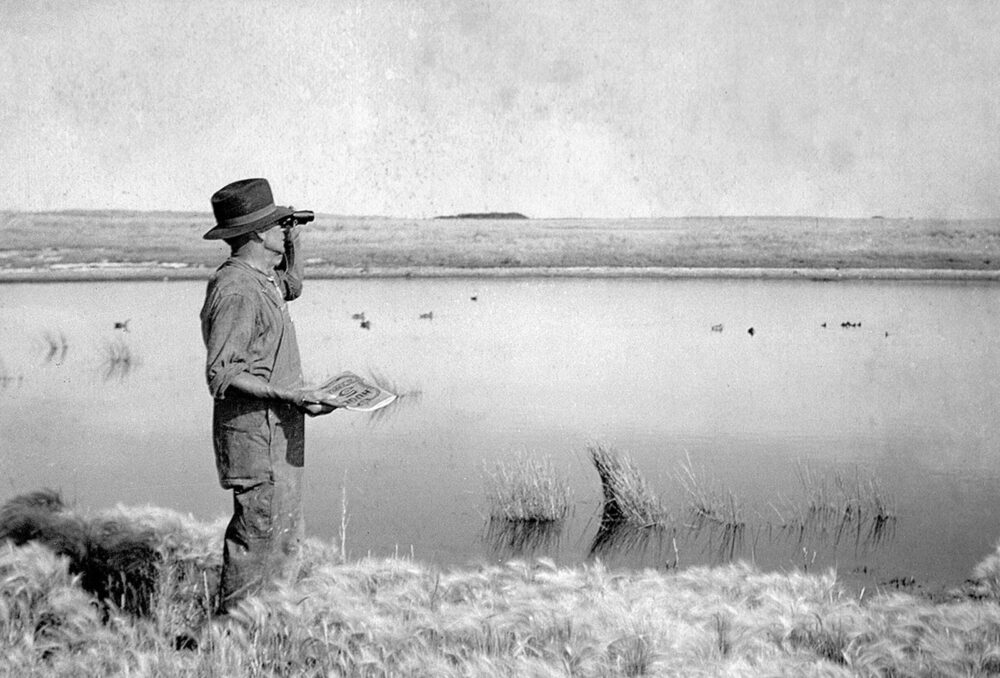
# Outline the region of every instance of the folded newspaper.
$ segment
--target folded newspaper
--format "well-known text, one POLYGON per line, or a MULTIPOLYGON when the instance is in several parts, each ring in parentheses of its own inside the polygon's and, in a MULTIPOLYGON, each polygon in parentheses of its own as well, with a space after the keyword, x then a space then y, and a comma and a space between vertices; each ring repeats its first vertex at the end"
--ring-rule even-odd
POLYGON ((366 412, 377 410, 390 404, 396 399, 397 395, 383 389, 350 372, 344 372, 334 377, 320 386, 319 390, 324 391, 326 395, 324 402, 333 406, 350 410, 366 412))

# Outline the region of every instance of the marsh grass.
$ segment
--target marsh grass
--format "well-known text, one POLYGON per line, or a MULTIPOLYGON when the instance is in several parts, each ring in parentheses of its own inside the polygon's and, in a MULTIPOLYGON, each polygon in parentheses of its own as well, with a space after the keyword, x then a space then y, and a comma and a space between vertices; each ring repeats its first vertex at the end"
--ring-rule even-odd
POLYGON ((732 491, 721 487, 709 479, 704 467, 696 470, 688 454, 685 454, 685 459, 680 465, 680 472, 675 476, 688 497, 687 507, 689 514, 709 522, 727 525, 745 525, 743 503, 732 491))
MULTIPOLYGON (((57 503, 42 493, 4 512, 4 518, 57 508, 67 521, 84 524, 114 522, 130 534, 152 535, 155 552, 163 554, 159 572, 177 572, 185 562, 191 576, 172 575, 175 584, 156 586, 148 611, 138 614, 102 604, 81 586, 83 576, 71 570, 72 555, 60 555, 40 541, 0 544, 0 675, 35 676, 125 675, 174 676, 577 676, 587 678, 664 675, 985 676, 1000 671, 1000 608, 995 598, 937 603, 900 593, 860 598, 840 587, 833 573, 763 573, 743 563, 664 572, 611 570, 598 562, 566 569, 547 559, 447 572, 406 558, 366 559, 339 564, 335 547, 307 539, 301 574, 293 584, 245 600, 224 620, 201 613, 211 595, 209 578, 217 566, 224 521, 207 526, 163 509, 119 509, 90 516, 57 503)), ((992 554, 981 574, 995 577, 999 560, 992 554)))
POLYGON ((625 523, 640 527, 666 526, 670 520, 669 513, 656 495, 649 487, 629 457, 608 446, 597 443, 592 443, 587 446, 587 450, 600 478, 603 496, 602 511, 602 522, 615 523, 625 523))
POLYGON ((687 520, 686 527, 689 537, 703 540, 707 548, 717 560, 730 561, 741 555, 744 551, 748 525, 742 501, 732 490, 720 487, 709 479, 704 469, 695 469, 689 455, 686 455, 675 478, 683 488, 687 497, 687 520))
POLYGON ((492 521, 531 523, 551 523, 561 521, 569 514, 572 496, 568 481, 557 473, 549 457, 530 454, 524 450, 496 462, 491 469, 486 469, 484 474, 488 507, 488 518, 492 521))
POLYGON ((872 549, 891 541, 894 536, 897 517, 895 501, 881 486, 877 479, 855 467, 852 473, 840 470, 821 475, 801 462, 796 469, 800 487, 798 497, 785 500, 782 506, 772 504, 772 508, 777 517, 776 527, 799 544, 820 540, 831 543, 836 547, 846 540, 852 543, 856 549, 872 549))

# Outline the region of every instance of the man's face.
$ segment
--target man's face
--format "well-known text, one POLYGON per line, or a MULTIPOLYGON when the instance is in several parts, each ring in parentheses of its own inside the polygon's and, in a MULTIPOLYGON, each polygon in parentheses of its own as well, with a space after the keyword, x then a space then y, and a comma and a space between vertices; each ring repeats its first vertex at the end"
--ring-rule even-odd
POLYGON ((258 232, 261 239, 266 250, 275 254, 284 254, 284 235, 283 230, 277 223, 266 230, 258 232))

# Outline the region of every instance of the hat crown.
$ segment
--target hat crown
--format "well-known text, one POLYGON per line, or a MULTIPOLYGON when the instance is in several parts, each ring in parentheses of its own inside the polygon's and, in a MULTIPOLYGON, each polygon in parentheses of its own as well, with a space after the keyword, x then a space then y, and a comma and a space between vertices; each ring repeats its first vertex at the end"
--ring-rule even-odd
POLYGON ((218 190, 211 199, 214 215, 218 223, 223 224, 230 222, 274 206, 272 191, 268 181, 262 178, 252 178, 233 182, 218 190))
POLYGON ((291 207, 275 206, 270 186, 267 180, 262 178, 251 178, 233 182, 218 190, 211 199, 217 225, 202 237, 206 239, 226 239, 269 228, 293 214, 291 207))

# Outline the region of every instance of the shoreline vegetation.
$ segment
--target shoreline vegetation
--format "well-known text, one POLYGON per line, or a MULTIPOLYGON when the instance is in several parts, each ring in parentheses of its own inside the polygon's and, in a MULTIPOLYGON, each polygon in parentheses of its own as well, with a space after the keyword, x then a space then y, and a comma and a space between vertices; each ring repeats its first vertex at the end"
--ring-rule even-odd
POLYGON ((310 538, 305 544, 302 567, 294 581, 244 601, 226 618, 215 618, 224 519, 208 524, 166 509, 119 507, 93 514, 64 504, 56 492, 40 491, 13 499, 2 508, 5 543, 0 543, 0 674, 23 676, 132 675, 169 676, 658 676, 662 675, 985 676, 1000 672, 1000 550, 984 559, 964 589, 936 602, 894 591, 853 592, 839 585, 835 573, 762 572, 745 563, 669 571, 613 571, 597 561, 563 568, 543 559, 445 571, 404 556, 348 561, 334 544, 310 538))
MULTIPOLYGON (((846 219, 799 217, 695 217, 624 219, 516 219, 498 213, 422 219, 320 215, 303 229, 308 276, 315 278, 379 277, 475 277, 558 276, 803 278, 809 280, 870 279, 1000 280, 1000 219, 956 220, 930 219, 846 219)), ((0 252, 0 282, 96 280, 205 279, 228 254, 227 246, 200 238, 213 225, 211 214, 190 212, 124 212, 110 211, 12 212, 0 212, 4 244, 0 252)))

